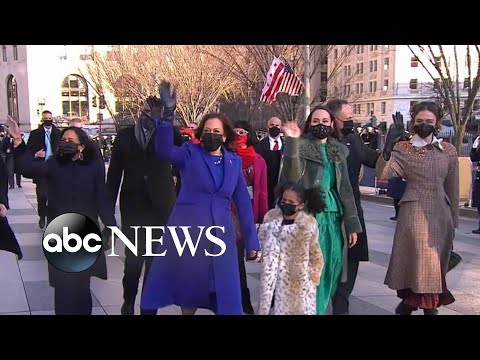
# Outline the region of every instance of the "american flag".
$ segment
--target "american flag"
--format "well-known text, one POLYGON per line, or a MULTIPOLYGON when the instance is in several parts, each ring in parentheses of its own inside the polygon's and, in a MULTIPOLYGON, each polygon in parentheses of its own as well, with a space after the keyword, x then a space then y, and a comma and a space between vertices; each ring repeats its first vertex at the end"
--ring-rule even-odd
POLYGON ((302 92, 304 86, 302 82, 285 59, 274 57, 273 61, 268 72, 266 81, 264 85, 260 99, 264 102, 270 105, 276 100, 276 95, 281 92, 294 96, 299 96, 302 92))

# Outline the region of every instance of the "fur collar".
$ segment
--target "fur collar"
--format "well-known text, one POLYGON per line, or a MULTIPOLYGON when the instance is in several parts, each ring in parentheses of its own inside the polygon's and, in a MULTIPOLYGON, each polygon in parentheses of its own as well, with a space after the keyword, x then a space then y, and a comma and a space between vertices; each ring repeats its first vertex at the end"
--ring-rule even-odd
MULTIPOLYGON (((272 209, 265 215, 264 220, 264 225, 270 222, 274 222, 276 226, 281 224, 283 220, 283 215, 280 209, 277 207, 272 209)), ((300 228, 305 228, 311 226, 310 220, 313 218, 305 212, 301 210, 295 219, 293 224, 296 224, 300 228)))
MULTIPOLYGON (((325 162, 320 149, 320 144, 313 140, 307 137, 305 137, 300 139, 300 157, 309 160, 322 164, 326 163, 325 162)), ((342 144, 334 138, 328 138, 327 142, 326 151, 328 159, 329 159, 336 163, 340 163, 345 160, 348 156, 349 152, 348 147, 342 144)))

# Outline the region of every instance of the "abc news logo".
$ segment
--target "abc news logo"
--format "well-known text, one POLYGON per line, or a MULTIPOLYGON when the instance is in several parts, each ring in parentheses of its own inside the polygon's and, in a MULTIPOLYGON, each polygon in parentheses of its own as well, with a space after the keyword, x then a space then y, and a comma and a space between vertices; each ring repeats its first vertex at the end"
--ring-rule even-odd
MULTIPOLYGON (((59 216, 49 223, 45 230, 42 244, 44 253, 49 263, 60 271, 74 273, 85 271, 94 265, 104 250, 102 235, 96 223, 85 215, 74 213, 68 213, 59 216)), ((221 248, 217 254, 204 249, 204 256, 218 257, 224 254, 226 250, 226 243, 212 233, 212 228, 225 233, 224 227, 214 226, 208 227, 200 226, 195 244, 192 239, 189 226, 179 226, 184 237, 178 235, 176 226, 167 226, 179 257, 183 255, 187 245, 192 256, 196 256, 198 246, 203 233, 206 239, 221 248)), ((153 253, 153 243, 163 244, 163 232, 166 228, 162 226, 145 226, 145 253, 141 256, 166 256, 167 250, 160 253, 153 253), (155 229, 162 230, 162 236, 154 238, 153 233, 155 229)), ((111 253, 107 256, 120 256, 115 253, 115 236, 136 256, 138 256, 138 230, 143 227, 137 226, 131 226, 135 231, 135 239, 134 243, 116 227, 108 227, 111 231, 111 253)))

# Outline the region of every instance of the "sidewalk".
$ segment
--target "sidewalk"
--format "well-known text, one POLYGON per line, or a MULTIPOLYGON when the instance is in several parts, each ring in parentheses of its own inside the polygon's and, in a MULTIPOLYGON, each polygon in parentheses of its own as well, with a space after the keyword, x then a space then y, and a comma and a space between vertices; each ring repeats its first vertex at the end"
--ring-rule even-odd
MULTIPOLYGON (((362 201, 366 201, 393 206, 393 199, 383 194, 377 194, 374 187, 360 186, 361 197, 362 201)), ((479 217, 478 213, 476 208, 470 207, 465 207, 465 202, 461 202, 459 205, 459 216, 474 219, 478 219, 479 217)))
MULTIPOLYGON (((45 258, 41 244, 43 232, 38 225, 37 205, 36 201, 35 186, 29 179, 22 179, 22 187, 9 190, 10 209, 8 215, 9 222, 19 241, 24 256, 21 261, 17 261, 16 255, 0 251, 0 314, 35 315, 54 315, 54 289, 49 286, 47 262, 45 258)), ((123 292, 122 283, 124 264, 124 247, 121 242, 115 244, 116 252, 120 257, 107 257, 108 281, 92 278, 91 285, 94 315, 113 315, 120 314, 120 310, 123 300, 123 292)), ((247 270, 250 274, 248 281, 257 289, 259 265, 247 264, 247 270)), ((180 314, 180 310, 176 305, 158 310, 158 314, 180 314)), ((136 299, 135 313, 139 314, 140 294, 136 299)), ((119 209, 117 205, 116 214, 117 221, 120 223, 119 209)), ((197 314, 212 314, 206 310, 199 310, 197 314)), ((141 285, 138 293, 141 294, 141 285)), ((144 280, 142 276, 140 283, 144 280)))

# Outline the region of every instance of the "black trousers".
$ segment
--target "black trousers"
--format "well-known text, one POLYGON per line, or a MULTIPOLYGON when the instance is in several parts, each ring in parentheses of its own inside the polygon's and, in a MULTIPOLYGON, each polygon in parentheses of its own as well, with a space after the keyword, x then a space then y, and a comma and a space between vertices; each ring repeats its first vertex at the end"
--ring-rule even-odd
POLYGON ((57 270, 55 277, 54 299, 55 313, 57 315, 91 315, 92 311, 92 299, 90 289, 90 276, 81 274, 64 273, 57 270))
POLYGON ((353 290, 357 276, 358 272, 359 264, 359 260, 349 258, 347 265, 347 281, 339 284, 336 292, 332 299, 333 315, 347 315, 349 312, 349 298, 353 290))
MULTIPOLYGON (((125 260, 124 275, 122 283, 123 283, 123 294, 125 302, 129 302, 134 303, 138 292, 139 281, 144 264, 145 266, 143 284, 146 281, 153 258, 154 257, 147 257, 143 256, 146 250, 146 236, 145 229, 141 228, 138 231, 138 252, 136 257, 126 246, 125 251, 125 260)), ((122 231, 128 238, 133 244, 135 240, 135 230, 130 227, 125 226, 122 231)), ((148 315, 155 315, 158 310, 149 310, 141 309, 141 314, 148 315)), ((161 230, 153 230, 153 238, 160 238, 161 234, 161 230)))
POLYGON ((238 261, 239 267, 240 281, 242 301, 243 304, 250 304, 250 294, 247 283, 247 278, 245 262, 245 244, 244 240, 239 240, 241 241, 237 241, 237 245, 238 261))
POLYGON ((36 186, 37 204, 38 214, 40 218, 45 218, 47 215, 47 206, 48 188, 48 184, 45 179, 43 179, 38 182, 37 182, 36 186))
POLYGON ((400 207, 399 203, 401 199, 394 199, 395 216, 396 217, 398 217, 400 207))

